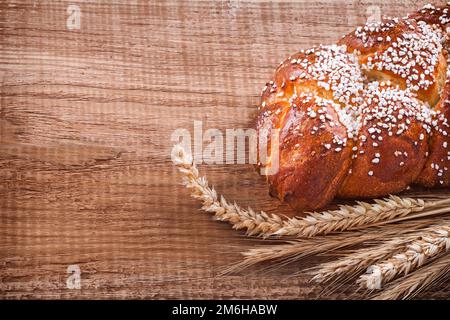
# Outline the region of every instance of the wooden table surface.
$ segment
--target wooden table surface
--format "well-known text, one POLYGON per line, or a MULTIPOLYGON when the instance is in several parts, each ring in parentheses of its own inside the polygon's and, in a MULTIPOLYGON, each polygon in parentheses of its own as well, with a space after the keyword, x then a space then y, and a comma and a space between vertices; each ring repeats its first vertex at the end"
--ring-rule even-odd
MULTIPOLYGON (((401 16, 421 6, 428 1, 359 1, 355 0, 309 1, 160 1, 71 1, 1 1, 0 6, 0 273, 0 298, 269 298, 308 299, 317 298, 320 288, 313 286, 306 275, 288 277, 299 268, 294 264, 263 275, 248 271, 218 278, 219 271, 241 260, 240 252, 260 244, 199 211, 199 205, 180 184, 180 176, 170 161, 171 135, 176 128, 185 128, 192 132, 195 120, 202 121, 204 129, 250 128, 254 118, 260 90, 280 61, 300 49, 323 43, 332 43, 377 10, 386 15, 401 16), (75 265, 81 270, 81 289, 67 287, 68 271, 75 265)), ((266 185, 250 165, 201 165, 200 169, 227 199, 270 212, 286 212, 286 208, 268 197, 266 185)), ((425 293, 424 297, 450 298, 449 287, 443 290, 425 293)), ((330 298, 345 298, 345 294, 337 293, 330 298)))

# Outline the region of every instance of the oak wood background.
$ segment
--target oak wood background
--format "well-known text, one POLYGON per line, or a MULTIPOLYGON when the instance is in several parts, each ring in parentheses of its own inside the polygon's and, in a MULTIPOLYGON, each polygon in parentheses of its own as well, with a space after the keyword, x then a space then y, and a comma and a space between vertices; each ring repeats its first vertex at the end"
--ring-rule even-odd
MULTIPOLYGON (((0 12, 0 298, 267 298, 316 299, 321 289, 310 284, 307 276, 289 277, 299 266, 293 265, 262 275, 248 271, 233 276, 217 277, 222 269, 240 260, 239 252, 260 244, 199 211, 199 205, 180 184, 180 177, 170 162, 171 134, 176 127, 192 130, 194 120, 203 121, 203 129, 249 128, 254 116, 260 90, 280 60, 299 49, 322 43, 332 43, 355 26, 364 22, 374 5, 379 7, 382 14, 400 16, 423 5, 427 1, 282 1, 274 3, 259 1, 0 1, 0 12), (80 30, 69 30, 66 24, 68 17, 67 6, 77 4, 81 11, 80 30), (81 289, 67 289, 68 265, 81 267, 81 289)), ((221 193, 243 205, 272 212, 285 212, 286 208, 268 197, 265 184, 249 165, 201 165, 200 169, 221 193)), ((421 296, 428 298, 450 298, 450 288, 444 287, 421 296)), ((338 293, 330 298, 345 298, 346 294, 338 293)))

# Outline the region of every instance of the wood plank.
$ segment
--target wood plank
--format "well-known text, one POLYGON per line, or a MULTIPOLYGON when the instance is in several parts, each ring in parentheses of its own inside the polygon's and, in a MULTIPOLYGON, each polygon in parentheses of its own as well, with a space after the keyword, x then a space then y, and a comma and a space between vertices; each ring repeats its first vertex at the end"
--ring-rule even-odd
MULTIPOLYGON (((260 243, 199 212, 199 205, 180 184, 180 177, 170 161, 171 133, 178 128, 192 129, 195 120, 203 121, 203 129, 250 128, 254 118, 260 90, 280 61, 299 49, 322 43, 332 43, 355 26, 364 22, 374 6, 379 8, 382 14, 400 16, 428 1, 282 1, 273 3, 262 1, 169 1, 77 1, 81 16, 79 31, 67 29, 68 7, 74 1, 5 1, 0 4, 0 80, 0 298, 316 298, 321 288, 311 285, 307 276, 288 277, 299 268, 295 265, 278 269, 263 276, 248 271, 238 275, 218 277, 220 270, 241 259, 239 253, 260 243), (68 265, 78 265, 81 269, 81 290, 71 290, 66 287, 68 265)), ((266 185, 249 164, 243 165, 200 165, 201 170, 220 192, 239 203, 272 212, 287 213, 289 209, 268 197, 266 185)), ((449 298, 450 288, 444 286, 440 291, 425 293, 424 297, 449 298)), ((346 297, 344 292, 331 297, 346 297)))

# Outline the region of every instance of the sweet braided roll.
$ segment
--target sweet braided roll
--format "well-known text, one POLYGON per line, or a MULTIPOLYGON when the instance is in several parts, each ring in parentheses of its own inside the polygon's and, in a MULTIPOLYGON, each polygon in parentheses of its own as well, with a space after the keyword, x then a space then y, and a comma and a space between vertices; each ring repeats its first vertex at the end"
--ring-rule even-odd
POLYGON ((298 211, 317 209, 327 205, 335 197, 350 198, 377 197, 399 192, 414 184, 430 187, 448 187, 450 183, 450 133, 448 120, 450 116, 450 74, 447 69, 449 42, 446 29, 450 26, 449 2, 443 7, 438 8, 428 5, 416 13, 400 19, 384 18, 381 22, 368 23, 345 36, 335 45, 321 46, 298 52, 282 62, 262 92, 262 101, 257 119, 258 145, 260 152, 265 149, 270 156, 257 164, 268 180, 271 195, 285 202, 298 211), (278 143, 272 142, 276 130, 278 134, 278 143))

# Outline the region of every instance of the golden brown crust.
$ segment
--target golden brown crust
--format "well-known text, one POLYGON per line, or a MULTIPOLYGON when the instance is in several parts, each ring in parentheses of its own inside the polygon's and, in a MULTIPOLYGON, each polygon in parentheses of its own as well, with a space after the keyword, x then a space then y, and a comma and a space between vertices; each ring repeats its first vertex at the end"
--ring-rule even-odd
POLYGON ((422 21, 411 19, 402 20, 396 19, 386 19, 381 22, 360 27, 340 40, 338 44, 347 46, 348 52, 355 53, 369 80, 389 81, 403 89, 408 88, 417 94, 418 98, 432 106, 436 104, 439 98, 439 93, 444 83, 447 67, 441 44, 442 38, 441 30, 433 27, 422 21))
MULTIPOLYGON (((309 210, 321 207, 325 205, 334 198, 338 187, 347 173, 351 162, 352 142, 347 140, 347 128, 340 121, 337 109, 341 107, 330 100, 318 99, 311 95, 300 95, 294 102, 297 107, 288 107, 284 115, 276 118, 282 119, 281 123, 261 117, 259 130, 265 130, 273 124, 280 129, 279 136, 280 145, 279 152, 279 170, 274 174, 267 176, 270 186, 270 195, 288 203, 292 208, 300 210, 309 210), (325 121, 321 120, 323 114, 325 121)), ((279 108, 274 105, 269 105, 264 110, 273 110, 275 113, 267 114, 267 118, 273 117, 279 108)), ((276 162, 273 158, 277 156, 272 154, 272 169, 276 162)))
POLYGON ((369 89, 366 93, 365 102, 370 99, 371 103, 365 105, 362 114, 362 120, 357 142, 354 148, 354 155, 351 170, 347 176, 338 193, 339 197, 347 198, 376 197, 401 191, 408 187, 417 177, 422 169, 426 160, 428 134, 426 129, 428 116, 426 108, 422 103, 410 96, 406 95, 404 91, 390 88, 376 88, 369 89), (384 100, 385 106, 379 101, 384 100))
POLYGON ((441 96, 441 98, 435 109, 436 113, 433 117, 435 124, 432 130, 432 135, 429 142, 429 156, 421 173, 416 182, 417 183, 426 187, 446 187, 450 186, 450 126, 448 120, 450 117, 450 81, 448 80, 441 96))
MULTIPOLYGON (((450 186, 450 130, 448 120, 450 117, 450 83, 449 74, 447 70, 447 80, 441 94, 440 99, 435 108, 436 113, 433 117, 434 124, 429 142, 429 155, 426 163, 416 182, 418 184, 427 187, 446 187, 450 186)), ((418 21, 422 21, 441 29, 444 34, 448 34, 447 30, 450 26, 450 2, 439 8, 429 4, 410 16, 409 17, 418 21)), ((447 69, 448 67, 448 51, 450 47, 450 39, 447 35, 444 45, 447 51, 447 69)))
POLYGON ((423 21, 430 25, 434 25, 439 28, 445 33, 447 27, 450 26, 450 2, 448 2, 445 5, 436 7, 430 4, 425 5, 423 8, 414 13, 408 16, 410 19, 414 19, 418 21, 423 21))
POLYGON ((359 95, 362 90, 363 84, 363 80, 357 60, 354 56, 346 53, 344 46, 322 46, 299 52, 289 57, 279 65, 275 72, 273 79, 267 83, 262 92, 262 106, 279 101, 289 101, 293 96, 302 92, 306 92, 315 93, 324 98, 332 100, 343 105, 360 103, 359 95))

